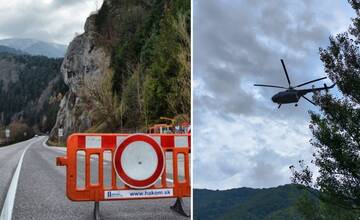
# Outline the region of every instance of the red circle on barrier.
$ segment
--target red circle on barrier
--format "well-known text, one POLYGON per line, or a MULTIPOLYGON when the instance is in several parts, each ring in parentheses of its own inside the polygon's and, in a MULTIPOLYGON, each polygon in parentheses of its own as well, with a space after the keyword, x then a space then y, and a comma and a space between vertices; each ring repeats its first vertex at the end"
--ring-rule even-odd
POLYGON ((127 185, 133 188, 147 188, 153 185, 162 174, 165 166, 165 160, 163 151, 161 147, 154 139, 149 136, 141 134, 137 134, 128 137, 118 146, 115 152, 113 162, 116 172, 123 182, 127 185))

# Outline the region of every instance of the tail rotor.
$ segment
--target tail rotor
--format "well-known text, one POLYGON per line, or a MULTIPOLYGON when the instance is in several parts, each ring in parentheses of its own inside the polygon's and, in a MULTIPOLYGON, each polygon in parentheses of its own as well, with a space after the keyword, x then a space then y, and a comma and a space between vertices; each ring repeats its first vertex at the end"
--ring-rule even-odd
POLYGON ((324 86, 326 93, 329 91, 329 88, 325 82, 324 85, 324 86))

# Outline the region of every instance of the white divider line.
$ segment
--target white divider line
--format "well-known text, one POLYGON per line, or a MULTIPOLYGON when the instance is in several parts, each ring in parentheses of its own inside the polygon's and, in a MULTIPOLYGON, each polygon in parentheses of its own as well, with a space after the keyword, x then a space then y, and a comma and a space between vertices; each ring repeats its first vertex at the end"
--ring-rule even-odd
POLYGON ((12 219, 12 215, 15 199, 18 183, 20 172, 24 156, 29 147, 34 143, 38 141, 38 138, 27 145, 24 150, 21 156, 12 179, 7 193, 6 196, 2 211, 1 210, 0 220, 10 220, 12 219))

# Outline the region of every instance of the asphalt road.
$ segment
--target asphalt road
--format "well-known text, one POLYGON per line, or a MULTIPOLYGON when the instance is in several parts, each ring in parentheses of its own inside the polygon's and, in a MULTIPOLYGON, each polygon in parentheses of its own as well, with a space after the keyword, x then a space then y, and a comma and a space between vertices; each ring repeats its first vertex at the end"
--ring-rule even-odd
MULTIPOLYGON (((46 147, 43 144, 47 137, 37 137, 30 140, 9 146, 0 148, 0 210, 2 210, 12 177, 20 159, 21 155, 27 146, 29 147, 24 156, 20 172, 15 198, 12 215, 12 219, 28 220, 69 219, 75 220, 78 219, 93 219, 93 208, 94 204, 91 202, 73 202, 67 199, 65 192, 65 167, 57 167, 55 164, 55 157, 66 155, 62 149, 46 147)), ((152 200, 114 201, 100 202, 100 213, 101 219, 186 219, 190 219, 180 215, 169 208, 175 201, 175 199, 154 199, 152 200)), ((190 198, 184 198, 184 209, 188 214, 190 211, 190 198)))

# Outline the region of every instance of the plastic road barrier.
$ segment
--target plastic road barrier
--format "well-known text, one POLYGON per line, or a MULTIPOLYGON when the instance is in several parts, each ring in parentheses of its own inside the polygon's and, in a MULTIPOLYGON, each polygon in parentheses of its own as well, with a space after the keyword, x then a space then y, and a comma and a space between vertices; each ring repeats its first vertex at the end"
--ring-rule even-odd
POLYGON ((80 133, 69 136, 67 143, 67 151, 65 157, 57 157, 56 162, 57 166, 66 166, 66 194, 69 199, 73 201, 95 201, 95 213, 99 208, 98 201, 117 200, 178 198, 175 204, 172 208, 181 214, 186 215, 181 206, 181 198, 186 197, 190 197, 191 193, 190 168, 191 138, 191 134, 95 134, 80 133))

